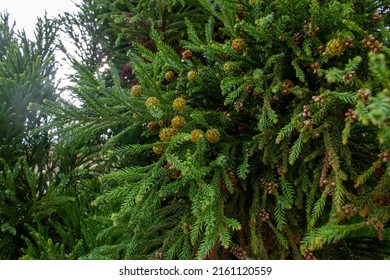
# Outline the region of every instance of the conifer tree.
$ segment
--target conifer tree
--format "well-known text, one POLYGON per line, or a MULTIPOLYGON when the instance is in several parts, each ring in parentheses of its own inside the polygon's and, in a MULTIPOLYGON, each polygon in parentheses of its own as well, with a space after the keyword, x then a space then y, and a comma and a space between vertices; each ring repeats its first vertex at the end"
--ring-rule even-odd
POLYGON ((91 251, 85 258, 168 259, 280 259, 384 258, 389 255, 390 182, 389 163, 390 141, 389 119, 390 111, 389 54, 389 7, 386 1, 337 1, 297 0, 241 1, 199 0, 202 11, 210 16, 201 32, 190 19, 186 20, 187 33, 180 42, 180 48, 171 45, 155 23, 149 26, 152 49, 139 42, 130 42, 129 65, 135 75, 136 83, 129 89, 122 85, 115 64, 111 67, 113 84, 108 84, 98 75, 84 73, 78 93, 85 105, 80 110, 69 104, 50 103, 38 109, 53 114, 52 127, 70 123, 60 134, 89 136, 94 132, 101 133, 111 127, 123 127, 122 131, 116 131, 100 151, 118 163, 117 167, 101 178, 107 191, 93 203, 102 207, 108 204, 114 212, 104 220, 111 225, 97 235, 107 243, 91 251), (118 140, 140 128, 144 130, 136 144, 123 145, 118 140), (102 91, 104 98, 95 97, 102 91))
MULTIPOLYGON (((108 226, 100 216, 109 214, 113 211, 108 207, 95 207, 90 204, 101 192, 101 184, 97 179, 108 167, 107 159, 96 156, 96 150, 101 147, 89 141, 85 143, 74 141, 70 143, 59 142, 51 146, 52 152, 51 163, 55 170, 48 170, 48 186, 45 193, 35 204, 33 208, 33 222, 27 225, 28 233, 21 237, 26 242, 22 248, 22 259, 39 259, 50 260, 77 259, 84 256, 96 247, 105 244, 96 238, 97 234, 108 226)), ((32 177, 37 176, 31 172, 32 177)))
POLYGON ((42 104, 44 99, 54 100, 55 94, 54 76, 55 72, 55 63, 53 58, 54 48, 53 44, 57 28, 56 22, 45 19, 39 19, 35 32, 35 39, 32 41, 27 38, 24 32, 15 32, 14 26, 10 25, 8 14, 0 13, 0 126, 1 130, 0 141, 0 222, 1 226, 0 235, 0 259, 11 259, 18 258, 21 254, 20 249, 24 243, 20 236, 28 233, 25 223, 29 224, 33 222, 33 212, 38 200, 43 197, 47 186, 48 175, 50 168, 50 141, 47 132, 43 132, 33 135, 29 133, 32 129, 39 127, 47 122, 48 116, 41 112, 28 110, 29 103, 35 103, 42 104))
POLYGON ((75 3, 77 10, 73 13, 65 12, 64 14, 60 14, 58 19, 63 36, 60 41, 59 45, 62 51, 66 56, 71 65, 74 64, 81 64, 89 68, 90 71, 95 71, 103 65, 105 60, 111 57, 112 47, 115 39, 108 33, 106 21, 100 17, 107 11, 94 0, 84 0, 80 3, 75 3), (69 43, 75 47, 70 51, 65 47, 69 43))

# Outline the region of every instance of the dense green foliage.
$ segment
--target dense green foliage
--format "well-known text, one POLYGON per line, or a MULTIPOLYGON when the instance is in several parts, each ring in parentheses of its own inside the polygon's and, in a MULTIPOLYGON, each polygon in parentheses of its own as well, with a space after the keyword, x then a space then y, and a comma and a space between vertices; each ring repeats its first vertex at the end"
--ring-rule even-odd
POLYGON ((55 70, 55 40, 58 28, 58 22, 46 19, 39 20, 36 29, 34 41, 29 40, 23 32, 15 32, 14 27, 9 25, 8 15, 1 15, 0 33, 1 43, 0 70, 1 126, 0 166, 0 259, 16 259, 20 258, 31 259, 60 259, 81 257, 97 246, 96 234, 105 227, 91 216, 94 210, 89 211, 90 204, 100 192, 100 185, 97 178, 106 167, 106 162, 94 155, 99 146, 91 141, 65 142, 60 143, 45 130, 38 130, 49 121, 49 115, 37 110, 32 110, 31 105, 55 100, 57 96, 54 78, 55 70))
POLYGON ((33 224, 33 214, 40 200, 44 195, 49 178, 48 173, 51 169, 49 157, 50 141, 46 132, 33 135, 28 132, 48 122, 48 117, 41 112, 31 111, 27 109, 30 102, 41 104, 43 99, 54 100, 54 66, 55 62, 53 56, 54 48, 53 44, 57 28, 56 24, 45 19, 38 22, 34 41, 30 41, 25 34, 15 32, 14 27, 9 25, 8 14, 0 14, 0 127, 1 131, 0 140, 0 222, 1 226, 0 237, 0 258, 15 258, 20 256, 20 250, 25 244, 21 238, 29 232, 25 224, 33 224))
MULTIPOLYGON (((35 131, 58 137, 57 144, 69 158, 80 160, 59 173, 62 177, 44 199, 65 197, 62 203, 46 209, 30 228, 30 237, 25 237, 24 258, 43 259, 308 259, 381 259, 390 257, 390 127, 389 7, 386 1, 362 0, 358 1, 274 0, 224 1, 220 0, 116 1, 83 1, 82 13, 64 19, 96 20, 85 32, 101 49, 87 50, 78 62, 73 60, 77 73, 72 89, 82 106, 59 99, 45 101, 44 105, 35 104, 34 108, 52 117, 50 122, 35 131), (98 70, 106 60, 109 64, 109 71, 98 70), (100 38, 89 34, 98 29, 100 38)), ((65 25, 72 34, 73 26, 65 25)))

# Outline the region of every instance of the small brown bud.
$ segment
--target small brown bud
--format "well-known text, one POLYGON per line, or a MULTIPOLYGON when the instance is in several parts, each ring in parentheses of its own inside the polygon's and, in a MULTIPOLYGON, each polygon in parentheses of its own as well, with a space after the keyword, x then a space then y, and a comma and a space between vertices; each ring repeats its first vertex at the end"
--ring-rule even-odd
POLYGON ((155 131, 157 128, 157 123, 155 122, 149 122, 147 125, 147 129, 150 131, 155 131))
POLYGON ((192 52, 190 50, 186 50, 182 52, 182 58, 185 59, 191 59, 192 57, 192 52))

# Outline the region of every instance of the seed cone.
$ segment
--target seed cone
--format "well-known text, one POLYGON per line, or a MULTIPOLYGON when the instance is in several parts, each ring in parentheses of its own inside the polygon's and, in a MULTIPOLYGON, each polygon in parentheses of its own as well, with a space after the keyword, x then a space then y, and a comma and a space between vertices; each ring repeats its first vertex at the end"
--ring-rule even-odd
POLYGON ((338 56, 338 57, 342 55, 344 51, 344 43, 339 39, 333 39, 327 43, 326 50, 326 51, 330 57, 334 56, 338 56))
POLYGON ((209 129, 208 131, 207 129, 206 136, 206 140, 211 143, 217 143, 220 139, 220 134, 218 130, 216 129, 209 129))

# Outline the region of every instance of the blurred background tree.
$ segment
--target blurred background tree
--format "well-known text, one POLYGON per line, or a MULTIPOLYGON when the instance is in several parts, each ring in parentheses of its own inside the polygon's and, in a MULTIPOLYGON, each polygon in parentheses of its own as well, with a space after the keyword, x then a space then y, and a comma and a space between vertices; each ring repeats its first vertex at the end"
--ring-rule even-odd
POLYGON ((1 174, 0 179, 0 220, 1 224, 0 241, 0 257, 6 259, 20 256, 20 250, 24 243, 20 236, 27 233, 24 223, 31 224, 33 220, 31 208, 34 203, 44 196, 47 187, 48 179, 47 174, 51 168, 51 141, 47 132, 32 135, 30 131, 48 122, 48 115, 38 111, 33 111, 28 108, 30 103, 42 104, 44 100, 55 100, 55 61, 53 56, 55 47, 54 41, 58 27, 56 23, 45 18, 38 21, 35 33, 35 39, 32 41, 27 38, 24 32, 16 32, 13 25, 9 22, 7 14, 0 13, 0 126, 1 130, 0 141, 1 174), (30 181, 29 172, 36 174, 35 181, 30 181))

